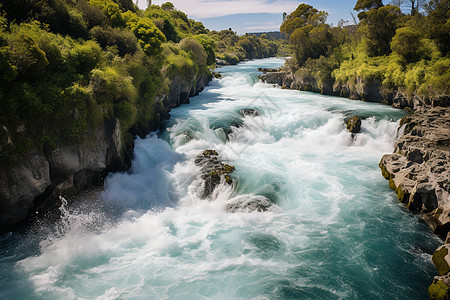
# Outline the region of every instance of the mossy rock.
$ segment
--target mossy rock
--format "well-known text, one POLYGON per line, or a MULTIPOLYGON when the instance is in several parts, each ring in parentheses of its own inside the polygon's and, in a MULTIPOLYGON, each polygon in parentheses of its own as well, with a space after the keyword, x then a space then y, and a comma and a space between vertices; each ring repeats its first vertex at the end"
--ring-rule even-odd
POLYGON ((395 191, 396 189, 395 183, 394 182, 393 177, 390 177, 389 180, 389 187, 393 190, 395 191))
POLYGON ((213 150, 206 150, 203 152, 203 156, 207 157, 214 156, 218 156, 218 155, 217 151, 213 150))
POLYGON ((437 300, 445 300, 450 299, 449 294, 449 290, 450 288, 441 281, 436 279, 435 279, 428 289, 430 299, 437 300))
POLYGON ((236 169, 234 168, 236 167, 232 166, 225 164, 224 166, 223 164, 222 170, 222 174, 227 174, 231 173, 236 169))
POLYGON ((438 271, 439 275, 444 276, 442 275, 446 275, 450 270, 450 267, 445 259, 448 253, 448 250, 446 246, 442 246, 435 251, 432 257, 432 261, 438 271))
POLYGON ((406 203, 409 198, 409 193, 403 189, 401 183, 399 186, 395 188, 395 192, 397 193, 397 197, 400 202, 405 203, 406 203))
POLYGON ((359 133, 361 129, 361 122, 362 124, 361 118, 355 116, 351 118, 347 121, 347 128, 349 131, 350 132, 354 134, 359 133))

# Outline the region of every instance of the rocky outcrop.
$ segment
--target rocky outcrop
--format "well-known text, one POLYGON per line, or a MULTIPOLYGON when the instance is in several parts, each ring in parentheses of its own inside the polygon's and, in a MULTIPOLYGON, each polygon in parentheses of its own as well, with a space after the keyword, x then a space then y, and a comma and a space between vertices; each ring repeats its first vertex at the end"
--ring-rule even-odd
POLYGON ((45 155, 36 149, 32 150, 25 156, 15 166, 0 168, 0 231, 4 231, 26 218, 31 211, 39 204, 43 196, 75 189, 80 189, 93 184, 101 182, 102 177, 109 171, 114 171, 125 168, 126 158, 124 154, 120 133, 120 120, 114 119, 93 131, 85 141, 79 145, 63 146, 53 150, 45 155))
POLYGON ((242 195, 237 197, 230 203, 226 204, 225 210, 229 213, 248 213, 257 211, 258 212, 264 212, 268 210, 273 204, 264 196, 260 195, 253 196, 247 195, 242 195))
POLYGON ((195 164, 200 167, 202 174, 203 183, 202 190, 199 195, 201 199, 206 199, 211 196, 214 190, 221 182, 225 182, 230 185, 234 182, 230 175, 235 169, 236 167, 225 164, 219 160, 218 153, 214 150, 206 150, 195 159, 195 164))
POLYGON ((405 133, 397 140, 394 153, 385 155, 381 158, 380 166, 384 177, 389 180, 390 187, 396 191, 398 199, 406 205, 410 210, 423 213, 425 221, 430 225, 435 232, 445 238, 450 229, 450 108, 423 108, 415 111, 415 113, 402 119, 401 128, 405 133))
MULTIPOLYGON (((420 107, 411 115, 405 117, 401 120, 400 129, 404 131, 402 136, 397 140, 394 153, 383 156, 379 165, 385 178, 389 181, 389 185, 396 193, 399 201, 405 204, 409 210, 422 213, 423 218, 430 226, 434 232, 449 243, 450 239, 450 108, 442 107, 420 107)), ((446 244, 436 250, 433 256, 433 262, 437 269, 440 276, 436 276, 429 289, 431 299, 449 299, 450 283, 450 256, 448 255, 450 244, 446 244)))
POLYGON ((46 199, 52 195, 71 191, 75 192, 84 188, 95 185, 101 185, 108 172, 124 170, 130 167, 133 153, 133 135, 145 136, 151 130, 155 130, 159 127, 161 120, 168 117, 170 109, 184 103, 189 103, 189 98, 198 95, 205 87, 211 79, 211 74, 204 74, 188 79, 177 76, 170 81, 168 94, 155 97, 155 116, 150 116, 145 124, 136 124, 131 128, 129 133, 122 132, 119 119, 114 119, 106 122, 97 128, 88 133, 84 142, 76 145, 63 145, 52 150, 47 153, 36 149, 32 150, 13 166, 0 166, 0 233, 9 230, 22 221, 46 199))
POLYGON ((163 101, 165 107, 169 108, 174 108, 179 106, 182 104, 189 104, 189 98, 196 96, 201 92, 202 92, 212 78, 212 75, 209 73, 205 74, 196 76, 191 78, 184 78, 183 76, 179 75, 176 76, 169 81, 169 93, 165 97, 163 101))
POLYGON ((304 68, 294 72, 290 70, 283 69, 279 71, 269 70, 265 74, 258 76, 262 81, 271 84, 276 84, 283 88, 296 90, 316 92, 326 95, 340 96, 354 100, 361 100, 388 104, 400 109, 409 108, 414 108, 426 106, 437 107, 450 107, 450 97, 446 95, 440 95, 422 96, 415 93, 408 93, 402 88, 387 88, 382 85, 382 80, 377 78, 371 79, 365 79, 358 77, 350 82, 336 82, 330 76, 323 78, 314 75, 313 70, 304 68))

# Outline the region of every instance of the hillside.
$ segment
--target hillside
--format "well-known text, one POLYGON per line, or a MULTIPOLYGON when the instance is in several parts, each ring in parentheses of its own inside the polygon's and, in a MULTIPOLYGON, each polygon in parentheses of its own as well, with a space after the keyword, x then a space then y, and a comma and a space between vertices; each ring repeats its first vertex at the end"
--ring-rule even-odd
POLYGON ((226 30, 220 32, 210 31, 201 23, 191 19, 168 2, 160 6, 152 5, 144 11, 138 9, 131 0, 80 0, 52 0, 28 1, 4 1, 0 6, 0 150, 0 225, 1 231, 24 219, 30 211, 48 196, 61 191, 76 190, 102 181, 107 172, 126 169, 130 165, 135 135, 143 137, 160 126, 161 120, 168 117, 170 109, 189 102, 189 97, 196 95, 208 84, 217 57, 225 64, 235 64, 243 60, 277 55, 278 44, 269 40, 246 36, 240 38, 233 32, 226 30))

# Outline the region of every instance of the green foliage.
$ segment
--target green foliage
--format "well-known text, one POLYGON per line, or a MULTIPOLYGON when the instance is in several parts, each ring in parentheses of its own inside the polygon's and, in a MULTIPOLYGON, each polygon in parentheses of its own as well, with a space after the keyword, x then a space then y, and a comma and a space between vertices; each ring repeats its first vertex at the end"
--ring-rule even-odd
POLYGON ((122 133, 126 140, 132 141, 134 133, 144 137, 149 130, 157 128, 162 116, 167 114, 167 109, 157 96, 169 93, 167 81, 176 77, 190 85, 198 75, 209 72, 208 66, 214 66, 216 53, 235 58, 236 63, 244 59, 276 54, 278 44, 254 37, 238 37, 234 31, 211 32, 200 22, 188 19, 187 15, 167 3, 161 7, 153 5, 144 12, 138 10, 131 0, 18 0, 1 3, 6 15, 0 18, 0 160, 2 164, 13 164, 32 148, 48 151, 66 144, 79 144, 92 136, 92 132, 112 118, 120 119, 122 133), (224 46, 219 48, 221 42, 224 46))
POLYGON ((196 40, 202 45, 207 56, 206 63, 208 66, 212 66, 215 62, 215 58, 216 58, 215 52, 217 49, 217 47, 213 39, 209 36, 205 34, 200 34, 192 37, 196 40))
POLYGON ((101 59, 101 48, 96 42, 92 41, 88 41, 81 44, 75 45, 68 55, 68 59, 70 63, 70 66, 74 68, 76 72, 82 75, 86 75, 98 65, 101 59))
POLYGON ((435 40, 443 56, 447 55, 450 50, 450 1, 446 0, 430 0, 426 6, 426 10, 428 14, 426 27, 424 28, 430 38, 435 40))
POLYGON ((175 8, 173 4, 174 3, 168 2, 166 2, 162 4, 161 7, 164 11, 171 11, 175 10, 175 8))
POLYGON ((421 48, 420 43, 421 43, 420 38, 420 32, 413 28, 409 27, 404 27, 397 29, 396 34, 392 40, 391 47, 393 52, 395 52, 401 56, 409 63, 415 62, 419 60, 421 56, 420 49, 421 48))
POLYGON ((116 27, 123 27, 125 26, 125 22, 123 17, 122 16, 122 11, 119 6, 118 4, 111 0, 89 0, 89 3, 98 7, 102 9, 104 13, 108 18, 111 26, 116 27))
POLYGON ((164 34, 157 28, 149 18, 142 18, 133 13, 129 11, 124 14, 124 18, 126 22, 126 26, 131 30, 138 40, 143 51, 149 56, 159 54, 161 51, 161 44, 166 41, 164 34))
POLYGON ((354 8, 353 9, 357 11, 366 10, 377 9, 383 6, 383 4, 382 0, 358 0, 354 8))
POLYGON ((48 61, 44 52, 43 52, 32 38, 26 35, 21 34, 19 35, 14 35, 10 36, 8 41, 10 58, 13 65, 17 66, 18 75, 21 79, 30 80, 37 80, 42 77, 42 74, 45 73, 45 69, 49 62, 48 61))
POLYGON ((295 30, 309 24, 314 26, 325 23, 328 15, 329 14, 323 11, 319 11, 310 5, 304 4, 300 4, 295 11, 288 15, 286 19, 280 27, 280 31, 284 33, 289 37, 295 30))
POLYGON ((362 31, 367 34, 366 46, 366 50, 369 56, 379 56, 388 54, 391 52, 390 45, 392 39, 398 26, 399 19, 402 14, 398 7, 390 5, 386 5, 378 9, 373 9, 358 16, 362 19, 362 31))
POLYGON ((123 55, 129 54, 133 55, 139 48, 137 39, 133 33, 127 30, 117 28, 105 27, 95 26, 97 27, 92 28, 90 32, 91 37, 98 42, 103 49, 116 46, 120 56, 125 56, 123 55))
POLYGON ((192 39, 184 38, 180 43, 180 49, 188 53, 194 62, 200 69, 202 68, 206 68, 207 60, 207 56, 202 45, 198 42, 196 40, 192 39))

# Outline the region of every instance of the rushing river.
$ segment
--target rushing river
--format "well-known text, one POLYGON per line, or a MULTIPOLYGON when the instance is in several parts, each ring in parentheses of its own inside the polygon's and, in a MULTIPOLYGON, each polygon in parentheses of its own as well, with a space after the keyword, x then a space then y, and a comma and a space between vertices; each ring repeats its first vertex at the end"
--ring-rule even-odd
POLYGON ((392 152, 397 135, 398 121, 404 113, 388 106, 277 88, 257 81, 257 67, 277 67, 284 63, 282 59, 265 59, 219 69, 225 78, 215 79, 205 91, 191 100, 191 104, 172 110, 171 118, 160 132, 136 140, 135 157, 131 172, 111 174, 105 181, 105 191, 89 193, 76 201, 62 199, 61 216, 57 221, 40 219, 26 231, 10 233, 0 237, 0 299, 322 299, 426 299, 428 286, 436 272, 432 265, 430 253, 440 244, 420 218, 406 211, 389 188, 378 167, 378 163, 383 154, 392 152), (222 183, 215 190, 211 200, 201 200, 198 195, 202 181, 200 172, 193 160, 206 149, 215 149, 225 163, 235 166, 233 186, 222 183), (263 196, 275 204, 266 212, 227 213, 224 208, 230 201, 263 196), (344 120, 354 115, 363 117, 362 132, 353 137, 346 129, 344 120), (240 112, 247 108, 257 109, 259 116, 243 116, 240 112))

